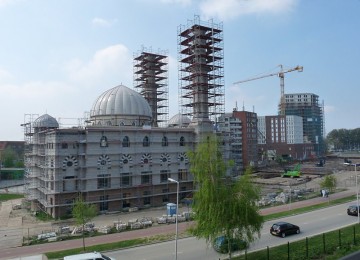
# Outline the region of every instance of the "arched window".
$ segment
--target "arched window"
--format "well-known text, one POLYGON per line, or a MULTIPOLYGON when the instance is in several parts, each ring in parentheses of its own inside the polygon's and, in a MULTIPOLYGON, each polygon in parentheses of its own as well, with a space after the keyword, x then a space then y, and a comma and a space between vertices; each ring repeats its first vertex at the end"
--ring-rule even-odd
POLYGON ((180 144, 179 142, 180 146, 185 146, 185 139, 182 135, 180 138, 180 144))
POLYGON ((145 136, 143 140, 143 146, 146 147, 150 146, 149 136, 148 138, 148 136, 145 136))
POLYGON ((123 139, 122 146, 125 147, 130 147, 130 141, 128 136, 125 136, 123 139))
POLYGON ((168 138, 165 136, 163 136, 162 141, 162 146, 168 146, 168 138))

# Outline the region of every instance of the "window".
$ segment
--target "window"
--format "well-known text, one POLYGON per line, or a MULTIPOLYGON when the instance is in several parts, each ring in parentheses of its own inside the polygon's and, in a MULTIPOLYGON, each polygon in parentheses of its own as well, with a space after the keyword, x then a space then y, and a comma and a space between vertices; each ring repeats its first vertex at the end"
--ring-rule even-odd
POLYGON ((163 195, 162 198, 162 202, 169 202, 169 197, 168 192, 169 194, 169 189, 163 189, 162 191, 163 195))
POLYGON ((160 173, 160 182, 163 183, 168 181, 169 175, 169 171, 167 170, 161 170, 160 173))
POLYGON ((130 141, 128 136, 126 136, 123 138, 122 147, 130 147, 130 141))
POLYGON ((108 147, 108 143, 107 138, 106 136, 102 136, 100 140, 100 147, 108 147))
POLYGON ((149 175, 142 175, 141 178, 141 184, 151 184, 151 176, 149 175))
POLYGON ((68 148, 68 144, 66 143, 62 143, 61 146, 62 149, 67 149, 68 148))
POLYGON ((149 137, 147 136, 145 136, 143 140, 143 146, 146 147, 150 146, 149 137))
POLYGON ((162 139, 162 146, 168 146, 168 139, 165 135, 162 139))
POLYGON ((100 174, 96 177, 98 177, 98 181, 97 186, 98 189, 105 188, 110 188, 111 184, 110 186, 110 174, 100 174))
POLYGON ((106 196, 100 196, 100 211, 107 211, 108 209, 108 205, 109 195, 104 195, 106 196))
POLYGON ((178 172, 178 181, 184 181, 188 179, 187 174, 188 176, 187 171, 186 169, 179 169, 178 172))
POLYGON ((132 197, 131 196, 131 193, 123 193, 123 206, 124 208, 129 207, 130 207, 131 203, 130 205, 130 200, 126 198, 132 197))
POLYGON ((182 135, 180 138, 180 146, 185 146, 185 139, 182 135))
POLYGON ((145 205, 149 205, 151 204, 150 200, 151 202, 150 198, 151 192, 149 191, 144 191, 143 194, 144 198, 143 199, 143 204, 145 205))
POLYGON ((132 184, 132 176, 131 178, 130 173, 123 173, 121 177, 121 186, 131 186, 132 184))

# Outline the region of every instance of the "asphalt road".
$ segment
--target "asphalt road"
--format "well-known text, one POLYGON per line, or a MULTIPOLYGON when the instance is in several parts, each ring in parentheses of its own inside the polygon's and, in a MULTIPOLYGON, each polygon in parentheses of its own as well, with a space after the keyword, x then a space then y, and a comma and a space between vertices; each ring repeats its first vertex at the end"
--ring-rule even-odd
MULTIPOLYGON (((357 222, 357 217, 348 216, 346 212, 347 206, 356 202, 351 202, 307 213, 265 222, 261 234, 261 238, 250 245, 249 252, 254 250, 265 249, 267 246, 272 247, 301 239, 319 234, 353 224, 357 222), (289 222, 300 226, 302 232, 298 235, 293 235, 282 238, 273 236, 269 233, 270 225, 279 220, 289 222)), ((174 259, 175 245, 175 241, 170 241, 152 245, 109 252, 106 254, 117 259, 142 260, 163 260, 174 259)), ((193 237, 178 240, 178 260, 207 259, 225 259, 227 255, 222 255, 214 251, 211 247, 206 244, 205 240, 199 240, 193 237)))

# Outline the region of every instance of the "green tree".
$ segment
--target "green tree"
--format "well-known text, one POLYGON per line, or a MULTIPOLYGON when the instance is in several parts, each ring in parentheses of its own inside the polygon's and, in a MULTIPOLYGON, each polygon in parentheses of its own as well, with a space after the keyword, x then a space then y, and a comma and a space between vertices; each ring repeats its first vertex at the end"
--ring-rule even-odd
POLYGON ((320 186, 322 188, 324 188, 328 189, 331 193, 332 192, 335 190, 337 182, 336 177, 333 175, 326 175, 322 182, 321 181, 320 186))
POLYGON ((357 129, 335 129, 333 130, 329 133, 328 134, 326 138, 327 142, 329 145, 333 145, 336 150, 341 149, 345 150, 352 149, 359 149, 360 145, 360 128, 355 128, 357 129))
MULTIPOLYGON (((224 235, 228 238, 234 241, 242 240, 248 243, 255 240, 255 235, 260 236, 260 232, 263 222, 263 218, 259 213, 259 209, 256 203, 260 196, 259 188, 251 183, 251 169, 249 168, 244 175, 235 180, 226 176, 227 169, 232 163, 224 161, 221 150, 221 141, 213 135, 200 142, 194 152, 189 152, 190 162, 191 166, 190 170, 194 176, 194 183, 196 190, 194 193, 193 210, 195 213, 195 224, 190 230, 192 234, 199 238, 205 238, 208 243, 214 240, 218 235, 224 235)), ((231 243, 228 243, 229 258, 231 259, 231 243)))
POLYGON ((6 148, 3 152, 2 155, 2 162, 5 168, 10 168, 14 167, 15 163, 15 162, 17 158, 16 154, 14 150, 10 148, 6 148))
POLYGON ((87 204, 83 199, 81 195, 80 194, 76 200, 75 199, 74 205, 72 210, 72 214, 75 219, 76 224, 82 226, 83 249, 85 252, 85 239, 84 234, 85 228, 85 224, 92 220, 97 214, 97 209, 95 205, 93 204, 87 204))

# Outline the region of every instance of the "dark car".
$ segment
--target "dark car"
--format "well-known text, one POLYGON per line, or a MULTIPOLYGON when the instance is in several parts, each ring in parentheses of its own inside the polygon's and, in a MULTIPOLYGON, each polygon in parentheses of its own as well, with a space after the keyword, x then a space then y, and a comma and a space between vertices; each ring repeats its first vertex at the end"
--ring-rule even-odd
POLYGON ((290 223, 284 222, 277 222, 272 225, 270 229, 270 233, 273 235, 284 237, 291 234, 299 234, 300 232, 300 227, 296 225, 290 223))
POLYGON ((357 205, 350 205, 347 209, 347 214, 350 215, 354 216, 358 216, 358 212, 357 208, 358 209, 357 205))
MULTIPOLYGON (((228 247, 229 239, 225 236, 218 236, 213 242, 213 246, 214 250, 220 253, 224 253, 222 254, 228 253, 228 247)), ((247 248, 247 244, 245 241, 238 239, 230 239, 231 243, 231 252, 241 250, 247 248)))

